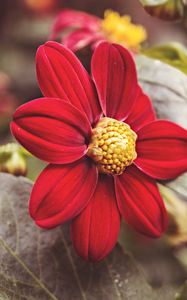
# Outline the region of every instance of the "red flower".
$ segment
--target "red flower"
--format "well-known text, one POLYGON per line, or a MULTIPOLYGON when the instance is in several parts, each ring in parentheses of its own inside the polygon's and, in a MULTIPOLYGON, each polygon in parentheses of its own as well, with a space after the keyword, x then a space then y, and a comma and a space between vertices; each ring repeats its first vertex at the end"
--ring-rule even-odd
POLYGON ((172 179, 187 170, 187 131, 174 123, 168 121, 156 120, 152 106, 148 97, 143 93, 138 85, 134 61, 128 51, 121 46, 104 42, 97 47, 92 58, 92 80, 86 71, 72 52, 58 43, 48 42, 44 45, 39 47, 36 58, 37 64, 37 72, 39 84, 45 98, 38 99, 23 105, 15 112, 13 121, 11 125, 12 133, 21 144, 37 157, 50 163, 41 174, 34 185, 29 205, 30 213, 36 224, 44 228, 51 228, 72 219, 71 228, 71 234, 74 246, 80 256, 87 260, 99 261, 111 251, 116 242, 120 226, 120 215, 125 219, 127 223, 140 233, 152 237, 159 237, 167 228, 167 214, 156 184, 155 179, 172 179))
POLYGON ((66 31, 68 32, 62 37, 63 44, 73 51, 76 51, 85 47, 89 45, 93 46, 103 39, 105 39, 104 35, 101 31, 101 19, 97 17, 87 13, 80 11, 76 11, 68 9, 65 9, 57 15, 53 26, 51 35, 49 39, 56 39, 59 34, 66 31))

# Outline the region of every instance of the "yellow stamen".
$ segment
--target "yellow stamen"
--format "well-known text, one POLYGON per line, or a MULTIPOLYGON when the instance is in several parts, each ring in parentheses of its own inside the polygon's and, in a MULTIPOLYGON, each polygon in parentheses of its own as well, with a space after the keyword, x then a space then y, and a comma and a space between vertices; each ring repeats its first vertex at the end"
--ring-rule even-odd
POLYGON ((146 31, 144 27, 140 25, 136 25, 131 22, 131 17, 126 15, 122 16, 121 17, 118 13, 111 10, 106 10, 104 14, 104 19, 101 23, 101 28, 108 40, 112 42, 118 43, 134 51, 136 51, 139 49, 140 45, 147 37, 146 31))
POLYGON ((135 132, 131 129, 129 125, 123 122, 107 117, 103 117, 98 123, 96 127, 93 129, 92 134, 91 141, 87 151, 87 155, 95 161, 100 172, 113 175, 120 175, 124 172, 126 167, 132 164, 133 161, 137 156, 135 148, 135 144, 137 136, 135 132))

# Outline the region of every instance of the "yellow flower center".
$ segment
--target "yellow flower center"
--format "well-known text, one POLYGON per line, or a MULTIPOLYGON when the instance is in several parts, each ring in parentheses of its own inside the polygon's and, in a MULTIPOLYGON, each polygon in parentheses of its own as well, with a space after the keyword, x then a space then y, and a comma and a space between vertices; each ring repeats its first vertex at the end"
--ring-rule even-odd
POLYGON ((88 147, 87 154, 90 157, 95 161, 100 172, 102 173, 114 175, 121 175, 124 171, 127 166, 131 165, 133 161, 137 156, 135 148, 137 135, 130 127, 129 125, 123 122, 107 117, 103 117, 97 124, 97 125, 92 131, 91 141, 88 147))
POLYGON ((130 49, 135 51, 139 49, 140 45, 147 37, 146 31, 144 27, 140 25, 136 25, 132 23, 131 24, 131 20, 130 16, 125 15, 121 17, 118 13, 111 10, 106 10, 104 15, 104 19, 101 23, 101 29, 104 33, 108 40, 112 42, 118 43, 130 49))

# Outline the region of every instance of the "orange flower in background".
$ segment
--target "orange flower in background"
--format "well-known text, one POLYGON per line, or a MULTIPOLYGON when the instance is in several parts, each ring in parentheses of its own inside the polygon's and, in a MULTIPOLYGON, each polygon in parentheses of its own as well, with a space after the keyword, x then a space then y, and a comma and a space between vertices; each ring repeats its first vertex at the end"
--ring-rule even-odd
POLYGON ((59 1, 57 0, 23 0, 23 4, 30 10, 36 12, 45 12, 50 11, 50 10, 55 8, 55 6, 56 8, 59 1))
POLYGON ((62 43, 73 51, 79 50, 89 45, 94 49, 97 43, 103 40, 120 44, 135 52, 139 50, 141 43, 145 40, 147 36, 144 27, 140 25, 136 25, 131 22, 130 16, 120 16, 118 13, 111 10, 106 10, 104 14, 104 19, 101 19, 95 16, 80 11, 68 10, 69 9, 61 11, 57 17, 53 25, 51 34, 50 39, 56 39, 60 35, 62 43))

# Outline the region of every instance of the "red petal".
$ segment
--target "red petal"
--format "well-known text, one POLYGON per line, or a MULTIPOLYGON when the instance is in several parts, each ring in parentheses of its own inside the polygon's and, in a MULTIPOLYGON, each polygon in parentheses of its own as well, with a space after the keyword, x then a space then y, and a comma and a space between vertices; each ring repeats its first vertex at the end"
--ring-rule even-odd
POLYGON ((76 107, 85 113, 92 124, 97 118, 100 113, 100 109, 94 87, 92 82, 88 74, 77 58, 70 50, 58 43, 54 42, 47 42, 46 44, 39 47, 37 53, 36 58, 37 74, 38 80, 41 90, 46 97, 55 97, 65 99, 70 102, 76 107))
POLYGON ((112 177, 101 175, 100 176, 96 190, 93 196, 88 205, 76 219, 72 222, 71 226, 71 230, 72 240, 75 248, 78 254, 85 260, 98 261, 102 259, 111 251, 115 244, 117 239, 120 226, 120 217, 116 202, 114 190, 114 186, 112 177))
POLYGON ((127 168, 126 172, 121 175, 122 176, 115 177, 115 183, 116 195, 119 209, 123 217, 129 225, 133 227, 137 231, 147 236, 152 237, 158 237, 166 230, 168 222, 167 215, 162 198, 161 197, 156 184, 154 180, 150 178, 137 169, 135 166, 132 166, 127 168))
POLYGON ((82 28, 88 29, 94 31, 98 31, 99 29, 101 20, 98 18, 94 16, 81 11, 66 9, 59 13, 57 16, 52 29, 51 39, 55 39, 59 33, 63 31, 64 30, 72 28, 82 28))
POLYGON ((93 43, 95 43, 102 37, 97 32, 93 32, 88 29, 79 29, 81 30, 77 30, 65 36, 67 37, 63 38, 63 44, 74 52, 83 48, 93 43))
POLYGON ((139 130, 138 133, 137 151, 138 155, 137 159, 135 161, 136 166, 150 176, 154 178, 161 179, 170 179, 174 178, 187 170, 187 130, 184 129, 176 124, 169 121, 158 120, 147 125, 139 130))
POLYGON ((84 209, 94 192, 97 182, 97 170, 94 164, 88 160, 85 160, 77 163, 65 165, 49 165, 45 168, 36 181, 32 191, 29 207, 31 217, 35 220, 36 224, 44 228, 51 228, 61 224, 71 219, 80 213, 84 209))
POLYGON ((103 42, 98 45, 93 55, 92 62, 92 72, 95 83, 98 93, 101 106, 105 115, 119 120, 122 120, 128 116, 135 102, 137 94, 138 88, 137 82, 137 78, 135 66, 133 59, 129 51, 119 45, 114 44, 110 44, 106 42, 103 42))
POLYGON ((85 154, 87 147, 85 139, 89 137, 91 129, 86 117, 86 116, 70 104, 60 99, 43 98, 28 102, 16 110, 13 121, 11 124, 11 129, 14 136, 26 149, 37 157, 46 161, 59 164, 72 162, 79 159, 85 154))
POLYGON ((138 95, 136 103, 133 108, 133 109, 128 117, 125 121, 126 123, 130 125, 131 128, 135 131, 139 130, 139 129, 152 121, 154 121, 156 118, 154 110, 151 102, 148 96, 144 94, 140 87, 139 97, 138 95))

